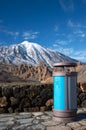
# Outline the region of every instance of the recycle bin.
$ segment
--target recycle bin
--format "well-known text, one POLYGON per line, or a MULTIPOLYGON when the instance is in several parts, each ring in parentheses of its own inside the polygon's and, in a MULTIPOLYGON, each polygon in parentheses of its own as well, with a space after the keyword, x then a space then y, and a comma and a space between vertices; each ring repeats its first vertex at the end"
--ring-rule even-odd
POLYGON ((75 63, 65 62, 59 62, 61 63, 56 63, 54 64, 55 70, 53 73, 54 87, 54 98, 53 96, 54 100, 53 113, 53 119, 59 121, 65 122, 74 120, 76 119, 77 105, 77 99, 76 90, 77 76, 77 72, 75 70, 76 63, 74 62, 75 63))

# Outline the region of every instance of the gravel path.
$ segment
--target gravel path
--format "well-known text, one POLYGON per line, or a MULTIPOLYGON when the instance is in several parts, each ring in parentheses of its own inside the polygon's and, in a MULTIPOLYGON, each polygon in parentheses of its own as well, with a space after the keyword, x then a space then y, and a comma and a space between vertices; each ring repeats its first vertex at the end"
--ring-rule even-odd
POLYGON ((25 113, 21 113, 5 114, 0 114, 0 130, 86 130, 86 108, 80 108, 79 110, 78 108, 77 115, 77 121, 73 122, 64 123, 58 122, 53 121, 53 115, 52 111, 44 112, 35 112, 27 113, 23 112, 25 113))

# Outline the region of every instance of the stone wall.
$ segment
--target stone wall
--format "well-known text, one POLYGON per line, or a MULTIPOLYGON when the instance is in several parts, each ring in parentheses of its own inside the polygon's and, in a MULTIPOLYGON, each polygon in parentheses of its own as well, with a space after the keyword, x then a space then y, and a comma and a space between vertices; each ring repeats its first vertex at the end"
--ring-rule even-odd
MULTIPOLYGON (((50 110, 52 109, 53 101, 53 85, 51 84, 36 84, 31 85, 25 84, 21 85, 17 84, 11 85, 12 84, 7 84, 5 85, 0 85, 0 113, 6 113, 21 112, 26 111, 24 112, 28 111, 26 112, 35 111, 41 111, 50 110)), ((78 83, 77 92, 77 103, 78 107, 86 107, 86 93, 81 90, 79 86, 79 85, 78 83)))
POLYGON ((51 99, 53 94, 53 90, 52 90, 53 88, 51 84, 49 86, 48 84, 44 85, 39 85, 41 84, 35 85, 30 85, 26 84, 22 85, 12 85, 12 87, 9 83, 8 85, 0 86, 0 113, 5 112, 10 112, 8 113, 15 112, 30 111, 39 111, 48 110, 52 108, 47 106, 46 107, 46 102, 50 99, 51 99))
MULTIPOLYGON (((78 107, 86 107, 86 86, 85 87, 84 84, 85 83, 78 83, 77 86, 77 103, 78 107)), ((85 84, 86 85, 86 83, 85 84)))

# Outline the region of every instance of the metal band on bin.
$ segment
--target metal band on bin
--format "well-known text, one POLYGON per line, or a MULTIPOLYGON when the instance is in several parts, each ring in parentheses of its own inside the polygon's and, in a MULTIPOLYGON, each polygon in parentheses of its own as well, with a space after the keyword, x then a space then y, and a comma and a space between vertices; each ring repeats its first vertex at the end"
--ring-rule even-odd
POLYGON ((70 72, 60 71, 56 71, 58 72, 53 72, 53 76, 67 76, 65 75, 69 76, 67 75, 72 76, 76 76, 77 74, 77 72, 70 72))
POLYGON ((67 62, 58 62, 60 63, 56 63, 52 66, 57 67, 65 67, 63 66, 68 67, 74 67, 78 65, 74 62, 75 63, 67 62))
POLYGON ((53 108, 53 115, 57 117, 63 117, 63 118, 67 117, 65 118, 70 117, 74 117, 76 114, 77 110, 63 110, 65 111, 55 110, 53 108))

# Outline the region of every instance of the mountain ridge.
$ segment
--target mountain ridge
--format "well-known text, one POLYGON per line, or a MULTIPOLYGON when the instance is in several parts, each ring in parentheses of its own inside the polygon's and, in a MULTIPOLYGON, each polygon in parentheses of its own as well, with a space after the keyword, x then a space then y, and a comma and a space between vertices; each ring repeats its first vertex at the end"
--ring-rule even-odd
POLYGON ((40 45, 36 43, 25 41, 19 44, 15 44, 13 45, 0 47, 0 62, 5 64, 9 64, 10 63, 16 65, 22 64, 22 63, 34 65, 38 65, 40 61, 42 61, 47 65, 51 67, 53 66, 53 63, 58 62, 76 62, 76 60, 64 55, 65 54, 62 54, 56 51, 46 48, 45 48, 40 45))

